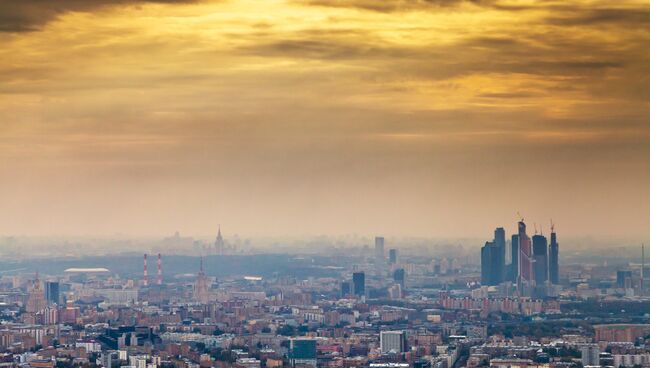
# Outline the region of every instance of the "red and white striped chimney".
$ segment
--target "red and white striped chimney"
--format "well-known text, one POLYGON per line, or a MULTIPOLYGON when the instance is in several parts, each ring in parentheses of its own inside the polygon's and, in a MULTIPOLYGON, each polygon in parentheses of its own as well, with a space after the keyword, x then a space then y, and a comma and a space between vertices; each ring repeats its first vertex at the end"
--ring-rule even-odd
POLYGON ((162 272, 161 259, 161 255, 162 254, 158 253, 157 266, 157 284, 160 285, 162 284, 162 272))
POLYGON ((144 254, 144 258, 143 283, 144 286, 148 286, 149 284, 148 272, 147 265, 147 254, 144 254))

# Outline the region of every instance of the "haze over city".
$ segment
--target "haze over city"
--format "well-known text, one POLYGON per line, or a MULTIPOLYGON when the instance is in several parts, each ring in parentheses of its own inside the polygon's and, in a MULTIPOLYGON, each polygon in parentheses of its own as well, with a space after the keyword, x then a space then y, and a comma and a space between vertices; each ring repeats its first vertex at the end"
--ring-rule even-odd
POLYGON ((241 236, 385 235, 448 238, 482 237, 496 226, 514 227, 519 213, 547 229, 552 217, 565 236, 626 239, 638 242, 648 238, 650 206, 649 11, 646 1, 368 1, 364 0, 306 1, 41 1, 0 1, 0 201, 0 234, 11 236, 167 236, 176 231, 193 236, 214 236, 218 224, 241 236))
POLYGON ((0 0, 0 368, 650 368, 650 271, 645 250, 650 241, 650 1, 641 0, 0 0))

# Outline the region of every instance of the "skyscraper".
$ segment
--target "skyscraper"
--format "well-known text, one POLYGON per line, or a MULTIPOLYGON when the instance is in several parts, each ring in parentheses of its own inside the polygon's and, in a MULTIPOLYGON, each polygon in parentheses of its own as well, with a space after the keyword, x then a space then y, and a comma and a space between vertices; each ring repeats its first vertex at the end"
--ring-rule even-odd
POLYGON ((506 251, 505 230, 500 227, 495 229, 494 236, 494 240, 486 242, 484 246, 481 250, 481 277, 483 285, 497 285, 505 281, 506 272, 505 271, 505 249, 506 251))
POLYGON ((493 261, 495 257, 496 249, 493 242, 486 242, 484 246, 481 249, 481 285, 495 285, 493 271, 492 267, 494 262, 493 261))
POLYGON ((559 284, 559 245, 557 241, 557 237, 553 227, 552 226, 551 233, 550 243, 549 250, 549 260, 548 258, 549 266, 549 281, 553 284, 559 284))
POLYGON ((617 273, 617 287, 620 288, 631 288, 632 286, 632 280, 633 274, 631 270, 618 270, 617 273))
POLYGON ((514 234, 511 238, 511 253, 510 276, 510 281, 517 282, 519 275, 519 252, 520 254, 519 246, 519 242, 518 235, 514 234))
POLYGON ((384 237, 377 236, 376 238, 375 236, 375 260, 377 264, 382 264, 384 260, 384 237))
POLYGON ((396 283, 401 285, 402 291, 405 287, 405 270, 402 268, 398 268, 400 269, 395 270, 393 274, 393 278, 395 282, 396 283))
POLYGON ((341 297, 345 297, 350 295, 351 293, 351 285, 349 281, 345 281, 341 283, 341 297))
POLYGON ((194 300, 198 302, 203 304, 207 304, 210 300, 210 293, 209 289, 210 287, 208 279, 204 272, 203 265, 203 258, 201 258, 200 263, 200 270, 197 276, 194 287, 194 300))
POLYGON ((219 225, 218 232, 214 245, 214 250, 215 254, 219 255, 223 255, 225 252, 225 243, 220 230, 220 226, 219 225))
POLYGON ((353 274, 353 292, 355 296, 365 296, 365 273, 363 272, 356 272, 354 273, 353 274))
POLYGON ((499 227, 495 229, 494 236, 494 243, 496 248, 495 260, 494 258, 495 265, 494 272, 496 273, 495 277, 496 277, 497 284, 505 281, 506 269, 505 265, 506 245, 505 231, 503 227, 499 227))
POLYGON ((31 313, 36 313, 41 311, 47 307, 47 303, 43 289, 41 288, 41 284, 37 273, 36 277, 31 286, 29 290, 26 305, 26 312, 31 313))
POLYGON ((389 252, 389 264, 396 264, 397 262, 398 254, 398 250, 396 249, 390 249, 389 252))
POLYGON ((59 304, 60 290, 58 281, 46 281, 45 284, 45 297, 48 303, 53 304, 59 304))
POLYGON ((494 241, 487 241, 481 250, 481 277, 483 285, 499 285, 503 280, 501 276, 503 274, 500 261, 501 252, 494 241))
POLYGON ((522 218, 522 220, 518 222, 518 226, 519 262, 519 281, 528 283, 534 281, 533 266, 533 257, 532 253, 531 240, 526 233, 526 226, 522 218))
POLYGON ((547 238, 542 235, 534 235, 532 239, 533 243, 534 274, 534 278, 537 285, 543 285, 548 279, 548 247, 547 238))

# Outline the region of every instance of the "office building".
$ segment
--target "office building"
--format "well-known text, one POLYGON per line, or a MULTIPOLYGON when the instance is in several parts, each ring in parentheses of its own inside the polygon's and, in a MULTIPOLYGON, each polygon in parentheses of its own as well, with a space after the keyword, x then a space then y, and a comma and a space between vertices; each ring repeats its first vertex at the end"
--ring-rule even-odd
POLYGON ((632 288, 632 271, 630 270, 618 270, 617 273, 617 288, 625 288, 627 289, 632 288))
POLYGON ((405 270, 401 268, 398 269, 393 272, 393 278, 395 282, 401 286, 402 290, 405 288, 405 270))
POLYGON ((39 279, 38 278, 38 273, 29 290, 27 300, 25 308, 26 312, 31 313, 36 313, 41 311, 47 307, 47 301, 39 279))
POLYGON ((384 237, 380 237, 378 236, 376 237, 375 238, 375 259, 376 263, 380 264, 384 263, 384 255, 385 257, 384 248, 384 237))
POLYGON ((519 253, 518 262, 519 266, 518 279, 519 283, 530 283, 534 281, 533 266, 533 257, 530 237, 526 234, 526 225, 523 220, 518 222, 518 237, 519 253))
POLYGON ((397 264, 398 254, 398 250, 396 249, 390 249, 389 252, 389 264, 394 265, 392 264, 397 264))
POLYGON ((510 276, 510 281, 515 282, 518 280, 519 274, 519 252, 520 254, 519 246, 518 235, 516 234, 511 236, 511 251, 510 276))
POLYGON ((494 272, 496 273, 495 277, 497 282, 497 284, 505 281, 506 271, 505 263, 506 249, 506 243, 505 232, 504 228, 500 227, 495 229, 494 236, 494 243, 496 248, 496 252, 494 262, 494 272))
POLYGON ((557 237, 556 232, 552 229, 550 241, 548 258, 549 268, 549 280, 551 283, 556 285, 559 284, 559 245, 557 241, 557 237))
POLYGON ((349 281, 345 281, 341 283, 341 297, 345 297, 351 295, 351 285, 349 281))
POLYGON ((310 366, 315 368, 317 365, 317 343, 315 339, 303 338, 294 338, 290 340, 289 358, 291 366, 294 367, 298 365, 303 366, 310 366))
POLYGON ((495 285, 499 284, 495 281, 495 274, 493 269, 494 261, 496 254, 496 248, 493 242, 486 242, 484 246, 481 249, 481 285, 495 285))
POLYGON ((600 366, 600 352, 598 344, 586 344, 581 347, 581 362, 584 367, 591 366, 600 366))
POLYGON ((533 243, 534 275, 534 279, 537 285, 543 285, 548 279, 548 249, 547 238, 542 235, 534 235, 532 239, 533 243))
POLYGON ((497 285, 505 281, 506 281, 506 272, 505 261, 506 249, 505 230, 500 227, 495 229, 494 236, 494 240, 486 242, 484 246, 481 250, 481 281, 483 285, 497 285))
POLYGON ((363 272, 356 272, 354 273, 353 274, 353 294, 360 297, 365 295, 365 273, 363 272))
POLYGON ((380 349, 383 354, 390 353, 401 353, 406 351, 406 333, 403 331, 381 331, 380 336, 380 349))
POLYGON ((59 304, 60 302, 59 297, 60 299, 60 291, 59 282, 57 281, 46 281, 45 284, 45 295, 46 301, 50 304, 59 304))

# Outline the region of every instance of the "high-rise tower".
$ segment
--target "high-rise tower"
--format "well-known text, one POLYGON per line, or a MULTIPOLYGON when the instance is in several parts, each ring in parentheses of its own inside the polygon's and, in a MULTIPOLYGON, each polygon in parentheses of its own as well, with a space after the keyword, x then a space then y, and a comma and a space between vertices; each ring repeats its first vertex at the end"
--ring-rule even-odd
POLYGON ((37 271, 35 279, 32 284, 29 290, 26 305, 26 312, 31 313, 36 313, 41 311, 46 308, 48 304, 43 290, 39 278, 37 271))
POLYGON ((494 236, 494 240, 486 242, 481 251, 481 281, 483 285, 497 285, 505 281, 506 272, 505 271, 505 255, 506 251, 505 230, 500 227, 495 229, 494 236))
POLYGON ((356 272, 354 273, 353 274, 353 294, 360 297, 365 296, 365 273, 363 272, 356 272))
POLYGON ((481 285, 497 285, 498 283, 495 276, 494 267, 496 257, 497 249, 494 242, 487 241, 481 249, 481 285))
POLYGON ((200 270, 197 277, 194 287, 194 297, 195 301, 203 304, 207 304, 210 300, 210 296, 208 280, 204 272, 203 265, 203 259, 201 256, 200 265, 200 270))
POLYGON ((535 234, 532 239, 533 248, 534 270, 534 278, 537 285, 543 285, 548 279, 548 247, 547 238, 542 235, 535 234))
POLYGON ((559 284, 559 245, 557 241, 556 233, 554 229, 554 225, 552 223, 551 228, 550 242, 549 251, 549 260, 548 258, 549 266, 549 281, 553 284, 559 284))
POLYGON ((219 225, 218 232, 214 245, 214 250, 215 254, 222 255, 225 253, 225 243, 220 230, 220 226, 219 225))
POLYGON ((383 264, 384 262, 384 255, 385 257, 384 248, 384 237, 377 236, 376 238, 375 236, 375 260, 377 264, 383 264))
POLYGON ((511 261, 509 273, 510 275, 510 281, 515 282, 518 280, 519 274, 519 255, 520 251, 519 246, 519 239, 517 234, 513 234, 511 238, 511 261))
POLYGON ((391 264, 392 265, 397 263, 398 257, 398 250, 396 249, 389 249, 389 264, 391 264))
POLYGON ((506 278, 506 233, 505 229, 501 227, 497 227, 494 231, 494 245, 497 249, 496 259, 494 261, 496 268, 496 276, 498 283, 502 283, 506 278))
POLYGON ((495 229, 494 236, 494 244, 496 248, 496 252, 494 262, 494 268, 495 276, 497 283, 505 282, 506 270, 505 264, 506 248, 506 243, 505 232, 504 228, 500 227, 495 229))
POLYGON ((518 232, 519 254, 519 281, 529 283, 534 281, 533 266, 533 257, 530 237, 526 233, 526 225, 523 219, 518 222, 518 232))

